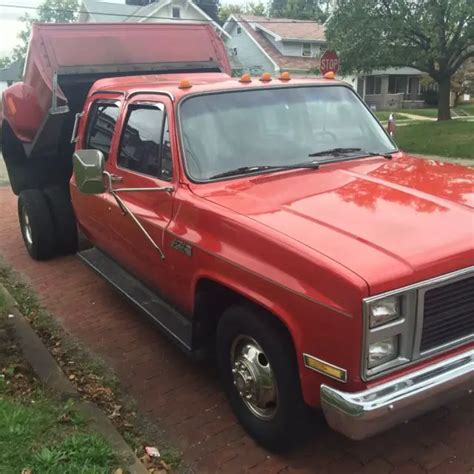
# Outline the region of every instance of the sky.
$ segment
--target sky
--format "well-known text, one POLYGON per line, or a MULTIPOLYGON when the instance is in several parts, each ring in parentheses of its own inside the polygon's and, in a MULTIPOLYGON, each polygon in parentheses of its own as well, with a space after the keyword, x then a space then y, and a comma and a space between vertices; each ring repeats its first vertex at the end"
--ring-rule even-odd
MULTIPOLYGON (((36 7, 44 0, 0 0, 0 57, 7 55, 11 52, 17 43, 17 35, 20 30, 21 32, 22 24, 19 20, 20 17, 26 13, 33 15, 36 11, 23 7, 36 7), (7 7, 4 5, 12 5, 14 8, 7 7)), ((221 4, 242 4, 247 3, 247 0, 221 0, 221 4)), ((124 0, 110 0, 114 3, 125 3, 124 0)))

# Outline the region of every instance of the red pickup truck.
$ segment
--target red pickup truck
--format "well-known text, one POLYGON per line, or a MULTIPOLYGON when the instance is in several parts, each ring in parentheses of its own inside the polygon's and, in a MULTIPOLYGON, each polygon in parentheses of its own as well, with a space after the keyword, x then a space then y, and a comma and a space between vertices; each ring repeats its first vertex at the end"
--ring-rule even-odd
MULTIPOLYGON (((283 449, 306 432, 308 407, 321 407, 330 427, 354 439, 362 439, 472 391, 474 362, 474 171, 468 168, 413 158, 401 152, 350 85, 329 78, 295 79, 284 73, 277 76, 231 78, 222 45, 208 26, 181 27, 181 42, 172 42, 180 59, 161 68, 128 63, 119 55, 118 34, 104 25, 34 28, 33 45, 41 32, 46 39, 61 35, 107 34, 107 49, 116 52, 122 69, 88 65, 95 48, 85 49, 80 61, 88 67, 61 66, 50 76, 54 111, 34 90, 28 102, 21 102, 27 84, 5 92, 4 154, 18 203, 20 225, 27 250, 35 260, 77 251, 77 227, 93 245, 78 255, 133 302, 187 353, 201 355, 214 351, 225 390, 239 422, 262 444, 271 449, 283 449), (204 36, 193 42, 193 30, 204 36), (213 43, 200 44, 206 34, 213 43)), ((158 24, 148 31, 167 36, 177 26, 158 24)), ((129 39, 144 31, 131 24, 126 26, 129 39)), ((30 51, 28 65, 40 64, 30 51)))

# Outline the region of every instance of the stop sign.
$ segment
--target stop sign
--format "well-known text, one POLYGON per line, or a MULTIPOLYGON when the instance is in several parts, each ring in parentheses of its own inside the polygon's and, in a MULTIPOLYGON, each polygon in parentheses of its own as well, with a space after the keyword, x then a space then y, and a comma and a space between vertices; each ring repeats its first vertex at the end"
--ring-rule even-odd
POLYGON ((332 71, 335 75, 339 67, 339 59, 335 51, 327 50, 322 56, 320 62, 320 70, 322 75, 332 71))

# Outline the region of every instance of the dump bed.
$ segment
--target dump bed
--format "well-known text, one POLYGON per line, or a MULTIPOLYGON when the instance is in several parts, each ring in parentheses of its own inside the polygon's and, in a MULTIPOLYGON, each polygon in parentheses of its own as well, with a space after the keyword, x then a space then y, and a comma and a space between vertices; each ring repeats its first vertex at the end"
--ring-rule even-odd
POLYGON ((70 136, 74 114, 82 110, 83 104, 91 85, 99 78, 124 75, 151 74, 162 72, 185 72, 218 71, 230 73, 230 66, 223 43, 210 24, 168 23, 158 23, 80 24, 33 24, 32 33, 25 68, 23 82, 12 86, 4 92, 5 118, 17 138, 22 142, 26 156, 34 158, 57 153, 58 144, 70 136))

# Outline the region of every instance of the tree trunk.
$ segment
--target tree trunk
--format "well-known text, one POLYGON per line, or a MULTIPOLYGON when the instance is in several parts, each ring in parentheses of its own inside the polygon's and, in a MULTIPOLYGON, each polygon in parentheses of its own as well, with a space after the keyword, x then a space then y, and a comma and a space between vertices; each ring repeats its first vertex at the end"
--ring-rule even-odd
POLYGON ((451 76, 446 76, 438 81, 439 87, 438 117, 439 121, 451 119, 450 106, 451 76))

